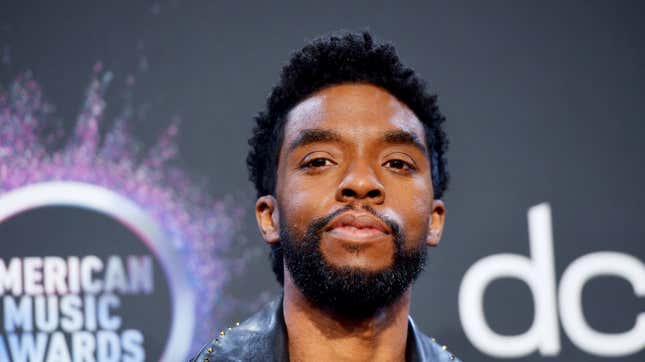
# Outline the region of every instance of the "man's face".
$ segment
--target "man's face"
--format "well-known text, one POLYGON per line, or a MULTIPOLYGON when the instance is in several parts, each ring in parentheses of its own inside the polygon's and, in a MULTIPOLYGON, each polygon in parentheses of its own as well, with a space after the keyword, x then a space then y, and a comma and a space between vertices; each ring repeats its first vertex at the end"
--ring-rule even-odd
MULTIPOLYGON (((296 105, 289 114, 285 126, 277 173, 276 195, 281 239, 288 242, 290 247, 307 249, 305 243, 312 242, 326 265, 334 269, 370 276, 393 268, 398 255, 416 253, 427 245, 434 246, 439 242, 445 211, 441 201, 434 201, 429 158, 423 126, 411 110, 386 91, 373 85, 352 83, 325 88, 296 105)), ((302 264, 302 261, 292 261, 291 265, 302 264)), ((267 237, 265 232, 265 239, 270 242, 278 242, 267 237)))

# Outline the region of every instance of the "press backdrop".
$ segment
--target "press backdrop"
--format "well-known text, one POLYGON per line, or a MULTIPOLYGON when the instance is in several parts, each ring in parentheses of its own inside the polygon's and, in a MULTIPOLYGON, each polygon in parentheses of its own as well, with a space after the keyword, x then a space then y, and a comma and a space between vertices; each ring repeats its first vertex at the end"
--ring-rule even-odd
POLYGON ((514 361, 643 361, 645 357, 645 182, 644 159, 645 6, 640 2, 388 2, 382 1, 266 2, 176 1, 106 2, 3 2, 0 6, 0 77, 4 97, 1 137, 0 295, 1 303, 0 360, 44 360, 49 355, 78 360, 180 360, 279 291, 253 217, 254 191, 247 179, 245 160, 253 120, 289 54, 316 36, 342 29, 372 31, 378 39, 394 43, 403 61, 418 71, 438 94, 451 143, 448 155, 451 182, 446 196, 447 224, 441 245, 429 253, 429 267, 415 285, 412 314, 419 327, 465 361, 491 361, 506 357, 514 361), (40 140, 29 138, 31 123, 40 140), (34 104, 39 93, 48 105, 34 104), (136 143, 138 148, 118 154, 136 143))

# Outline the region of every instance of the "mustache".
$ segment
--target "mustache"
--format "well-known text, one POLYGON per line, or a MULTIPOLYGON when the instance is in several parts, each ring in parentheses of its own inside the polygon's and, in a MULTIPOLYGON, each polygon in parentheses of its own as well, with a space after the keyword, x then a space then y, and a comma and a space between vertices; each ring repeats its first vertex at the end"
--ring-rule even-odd
POLYGON ((396 222, 386 216, 381 214, 369 205, 364 205, 357 207, 351 204, 349 204, 338 209, 323 217, 315 219, 310 225, 308 232, 309 236, 312 236, 320 233, 330 221, 342 213, 353 210, 364 210, 376 217, 389 226, 394 236, 400 236, 401 228, 396 222))

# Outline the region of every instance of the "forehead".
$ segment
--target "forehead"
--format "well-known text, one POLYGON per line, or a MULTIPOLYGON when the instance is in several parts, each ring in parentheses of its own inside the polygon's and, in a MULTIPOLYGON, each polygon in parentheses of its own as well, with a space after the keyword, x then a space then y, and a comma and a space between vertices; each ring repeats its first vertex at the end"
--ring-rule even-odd
POLYGON ((298 104, 289 112, 285 126, 284 133, 285 144, 296 137, 302 130, 315 128, 335 131, 349 139, 356 139, 360 136, 370 136, 381 137, 384 132, 401 130, 416 134, 420 140, 425 141, 425 134, 423 126, 414 113, 403 103, 384 89, 370 84, 356 83, 350 83, 327 87, 315 93, 298 104))

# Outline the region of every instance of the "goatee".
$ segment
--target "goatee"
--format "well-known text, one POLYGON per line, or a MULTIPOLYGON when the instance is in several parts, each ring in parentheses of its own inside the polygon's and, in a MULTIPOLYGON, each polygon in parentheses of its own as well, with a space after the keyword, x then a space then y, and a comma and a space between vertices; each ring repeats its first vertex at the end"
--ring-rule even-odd
MULTIPOLYGON (((404 294, 425 267, 427 251, 425 245, 422 241, 413 244, 418 247, 406 250, 403 246, 407 244, 402 231, 398 224, 379 214, 368 205, 362 208, 387 223, 392 231, 392 238, 395 245, 392 265, 380 270, 368 270, 352 267, 338 267, 329 263, 322 254, 320 242, 325 226, 338 215, 353 208, 349 205, 325 217, 313 220, 308 227, 305 235, 298 235, 285 224, 281 222, 281 245, 286 265, 295 284, 309 301, 318 308, 348 319, 364 319, 375 315, 379 310, 392 304, 404 294)), ((286 220, 281 214, 280 220, 286 220)))

